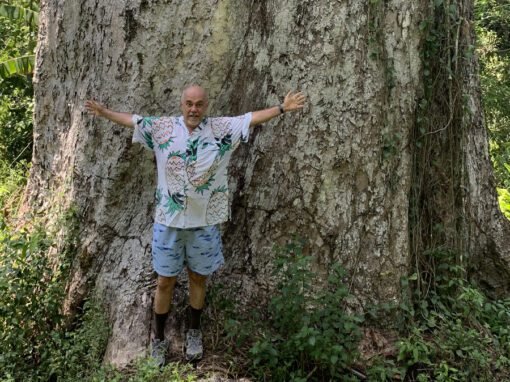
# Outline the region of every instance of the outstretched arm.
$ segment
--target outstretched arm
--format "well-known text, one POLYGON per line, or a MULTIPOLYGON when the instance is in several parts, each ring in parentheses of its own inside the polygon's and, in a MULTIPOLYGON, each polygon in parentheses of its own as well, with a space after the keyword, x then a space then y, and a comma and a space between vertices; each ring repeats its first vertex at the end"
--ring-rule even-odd
POLYGON ((290 91, 285 97, 284 102, 280 105, 269 108, 264 110, 256 111, 252 113, 252 119, 250 125, 251 126, 257 125, 268 121, 284 112, 293 111, 303 108, 306 99, 305 95, 301 92, 295 92, 290 91))
POLYGON ((117 112, 110 110, 96 101, 94 100, 88 100, 85 102, 85 106, 89 113, 105 118, 115 123, 128 127, 133 127, 132 114, 128 113, 117 112))

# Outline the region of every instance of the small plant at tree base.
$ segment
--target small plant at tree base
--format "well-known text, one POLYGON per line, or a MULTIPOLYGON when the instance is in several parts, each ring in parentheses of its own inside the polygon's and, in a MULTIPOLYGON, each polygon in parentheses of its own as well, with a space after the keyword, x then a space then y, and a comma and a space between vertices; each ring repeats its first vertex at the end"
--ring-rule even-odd
POLYGON ((346 368, 352 363, 357 354, 357 347, 361 334, 359 326, 362 320, 359 316, 346 313, 344 305, 348 296, 347 287, 341 282, 345 272, 337 265, 333 266, 325 283, 316 286, 317 276, 310 269, 312 257, 302 255, 300 244, 292 244, 281 250, 274 275, 279 282, 269 305, 268 318, 259 336, 250 350, 253 365, 252 370, 257 377, 274 381, 298 381, 349 378, 346 368))
POLYGON ((60 307, 65 292, 64 283, 69 263, 64 261, 53 264, 45 253, 53 243, 45 232, 41 228, 31 233, 23 232, 12 232, 2 219, 0 222, 0 285, 0 346, 2 350, 0 357, 0 376, 33 374, 35 368, 48 361, 53 339, 50 334, 59 328, 63 321, 60 307))
POLYGON ((73 381, 86 380, 90 380, 102 367, 102 362, 107 343, 110 333, 110 328, 102 305, 98 300, 92 299, 85 302, 83 309, 83 313, 72 331, 63 331, 59 332, 55 331, 52 333, 56 346, 50 357, 49 366, 52 377, 58 380, 69 380, 73 381))
MULTIPOLYGON (((425 284, 414 292, 414 307, 399 310, 407 317, 407 332, 397 344, 398 350, 398 363, 409 380, 426 381, 494 381, 510 380, 509 366, 510 350, 509 340, 510 332, 510 300, 491 300, 476 286, 466 280, 466 271, 457 264, 455 252, 438 250, 427 253, 435 267, 433 274, 420 279, 425 284)), ((417 280, 419 276, 413 275, 412 280, 417 280)))
POLYGON ((37 225, 29 230, 22 228, 15 229, 9 226, 4 216, 0 214, 0 298, 0 379, 10 379, 27 381, 36 380, 47 380, 57 377, 64 380, 80 380, 83 375, 88 375, 100 365, 108 336, 108 325, 98 304, 89 301, 85 303, 83 313, 74 324, 75 328, 72 332, 66 329, 67 323, 62 310, 70 268, 78 240, 77 233, 77 218, 74 208, 67 209, 53 227, 37 225), (60 237, 61 245, 56 244, 57 233, 60 237))

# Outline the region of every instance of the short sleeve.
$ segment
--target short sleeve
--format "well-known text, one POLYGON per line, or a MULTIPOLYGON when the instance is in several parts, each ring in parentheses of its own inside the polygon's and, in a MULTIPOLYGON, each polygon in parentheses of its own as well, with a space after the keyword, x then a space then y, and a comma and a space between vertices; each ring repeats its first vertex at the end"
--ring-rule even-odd
POLYGON ((219 152, 222 158, 228 151, 234 151, 239 146, 240 142, 247 142, 249 137, 249 129, 252 116, 252 113, 248 113, 243 115, 235 117, 221 117, 209 118, 207 124, 210 123, 210 127, 215 140, 215 144, 216 148, 219 152))
POLYGON ((232 118, 232 122, 231 126, 233 139, 233 143, 236 144, 240 141, 244 143, 248 142, 249 136, 249 129, 252 117, 252 113, 250 112, 240 116, 232 118))
POLYGON ((146 148, 150 150, 154 150, 154 144, 152 130, 153 125, 156 118, 152 117, 142 117, 138 115, 134 114, 132 117, 134 127, 133 140, 132 138, 133 143, 140 143, 146 148))
POLYGON ((247 142, 249 138, 249 128, 252 116, 250 112, 246 114, 234 117, 224 117, 214 118, 212 125, 212 130, 217 141, 221 140, 221 144, 228 144, 229 147, 236 148, 240 142, 247 142))

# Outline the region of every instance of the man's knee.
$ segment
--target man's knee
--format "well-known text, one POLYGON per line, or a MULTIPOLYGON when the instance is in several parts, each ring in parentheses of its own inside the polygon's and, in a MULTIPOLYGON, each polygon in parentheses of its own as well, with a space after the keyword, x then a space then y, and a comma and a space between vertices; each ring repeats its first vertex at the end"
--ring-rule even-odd
POLYGON ((188 268, 188 272, 189 278, 191 283, 197 284, 201 286, 205 286, 208 276, 201 275, 192 271, 189 269, 188 268))
POLYGON ((167 277, 158 275, 157 282, 157 288, 162 291, 170 291, 172 290, 174 286, 176 281, 176 277, 167 277))

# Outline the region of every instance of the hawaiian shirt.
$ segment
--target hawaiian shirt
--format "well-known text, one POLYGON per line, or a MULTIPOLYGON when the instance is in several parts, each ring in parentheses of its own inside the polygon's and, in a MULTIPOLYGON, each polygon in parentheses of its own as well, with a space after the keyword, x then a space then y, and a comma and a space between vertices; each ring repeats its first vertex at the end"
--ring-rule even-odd
POLYGON ((233 151, 238 147, 239 143, 248 141, 251 113, 236 117, 207 117, 190 133, 185 125, 183 117, 144 117, 133 115, 134 132, 133 142, 141 143, 144 147, 154 152, 157 164, 157 180, 155 222, 171 227, 188 228, 212 225, 227 221, 230 215, 229 204, 227 167, 233 151))

